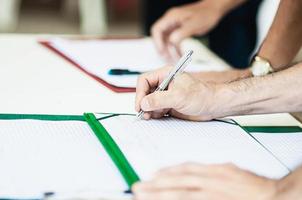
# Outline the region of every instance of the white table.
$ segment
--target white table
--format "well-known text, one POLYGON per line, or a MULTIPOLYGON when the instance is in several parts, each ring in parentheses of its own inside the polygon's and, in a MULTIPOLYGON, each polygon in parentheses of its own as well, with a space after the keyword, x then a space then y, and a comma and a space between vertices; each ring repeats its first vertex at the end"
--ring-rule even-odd
MULTIPOLYGON (((42 46, 38 44, 37 39, 42 39, 50 36, 0 35, 0 113, 28 113, 51 114, 81 114, 85 112, 119 112, 134 113, 134 93, 120 94, 112 92, 100 84, 83 73, 66 61, 42 46)), ((236 120, 243 125, 300 125, 300 123, 288 114, 276 114, 274 115, 264 115, 244 117, 236 117, 236 120)), ((222 63, 215 55, 203 47, 200 52, 204 57, 208 57, 222 63)))
MULTIPOLYGON (((0 103, 0 113, 28 113, 51 114, 81 114, 85 112, 119 112, 134 113, 134 93, 117 94, 109 90, 83 73, 66 61, 42 46, 37 41, 41 39, 47 38, 51 36, 17 35, 12 35, 0 34, 0 92, 1 96, 0 103)), ((300 125, 300 123, 288 114, 276 114, 272 115, 263 115, 256 117, 239 117, 235 118, 242 124, 247 125, 300 125)), ((203 47, 199 53, 204 55, 210 59, 215 59, 222 63, 213 53, 203 47)))

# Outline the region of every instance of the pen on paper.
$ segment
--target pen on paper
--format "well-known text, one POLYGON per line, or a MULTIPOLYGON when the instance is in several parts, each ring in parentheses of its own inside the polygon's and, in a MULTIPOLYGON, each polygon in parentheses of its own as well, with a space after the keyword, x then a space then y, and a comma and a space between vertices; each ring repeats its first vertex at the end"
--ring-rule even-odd
MULTIPOLYGON (((190 50, 184 54, 180 59, 175 66, 170 72, 168 75, 158 87, 154 92, 158 91, 162 91, 166 90, 166 89, 170 83, 175 77, 183 72, 185 68, 192 60, 191 55, 192 57, 193 52, 194 51, 190 50)), ((137 115, 137 119, 142 119, 145 111, 141 110, 140 111, 137 115)))

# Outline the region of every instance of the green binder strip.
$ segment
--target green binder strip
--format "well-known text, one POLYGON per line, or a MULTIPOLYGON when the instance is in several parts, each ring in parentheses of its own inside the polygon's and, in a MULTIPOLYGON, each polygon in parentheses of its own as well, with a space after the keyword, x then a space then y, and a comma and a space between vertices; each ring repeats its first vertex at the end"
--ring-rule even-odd
POLYGON ((104 147, 124 178, 130 188, 136 182, 140 180, 138 176, 124 155, 107 131, 92 113, 85 113, 84 116, 85 119, 101 143, 104 147))
POLYGON ((274 134, 283 133, 302 133, 302 128, 298 126, 243 126, 243 128, 247 131, 251 133, 270 133, 274 134))
POLYGON ((85 121, 84 116, 80 115, 48 115, 30 114, 0 114, 0 119, 9 120, 18 120, 27 119, 40 120, 57 121, 85 121))

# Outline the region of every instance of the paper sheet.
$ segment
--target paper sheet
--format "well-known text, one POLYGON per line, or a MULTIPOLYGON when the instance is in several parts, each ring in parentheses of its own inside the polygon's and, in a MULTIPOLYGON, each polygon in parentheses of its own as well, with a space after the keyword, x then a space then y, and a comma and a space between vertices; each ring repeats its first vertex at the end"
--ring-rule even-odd
MULTIPOLYGON (((121 69, 128 69, 132 71, 146 72, 166 65, 168 64, 159 56, 151 39, 141 39, 119 40, 75 40, 55 39, 50 41, 51 45, 67 56, 77 63, 87 71, 99 77, 109 83, 116 86, 123 87, 136 87, 137 75, 133 75, 113 76, 108 74, 109 70, 114 68, 121 69)), ((206 59, 200 59, 196 53, 193 57, 193 62, 187 67, 186 71, 202 71, 203 69, 212 70, 226 68, 220 64, 214 63, 206 59)))
POLYGON ((287 174, 290 171, 283 165, 248 134, 242 130, 239 126, 232 124, 217 122, 192 122, 179 120, 171 118, 167 119, 144 121, 145 120, 136 121, 134 116, 120 116, 106 119, 101 122, 120 147, 140 177, 144 180, 151 178, 154 173, 161 168, 175 165, 187 162, 194 162, 206 164, 215 163, 233 163, 242 168, 270 178, 279 178, 287 174))
POLYGON ((61 121, 57 122, 51 121, 27 120, 0 120, 0 197, 7 196, 31 196, 47 192, 75 192, 104 191, 111 192, 115 191, 120 192, 126 190, 127 186, 119 172, 86 122, 74 121, 61 121))
POLYGON ((302 165, 302 133, 252 133, 252 135, 268 149, 290 169, 293 170, 302 165))

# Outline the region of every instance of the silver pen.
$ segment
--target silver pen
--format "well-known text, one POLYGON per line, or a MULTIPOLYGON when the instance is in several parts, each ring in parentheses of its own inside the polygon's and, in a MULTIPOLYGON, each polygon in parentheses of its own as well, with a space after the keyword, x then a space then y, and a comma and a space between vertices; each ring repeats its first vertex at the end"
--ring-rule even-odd
MULTIPOLYGON (((183 72, 185 67, 190 63, 192 59, 191 57, 193 53, 193 51, 191 50, 189 50, 182 56, 175 66, 170 72, 168 75, 158 87, 154 92, 158 91, 162 91, 166 90, 166 89, 170 83, 175 77, 183 72)), ((143 110, 139 110, 141 111, 137 114, 137 119, 142 119, 143 115, 144 115, 144 111, 143 110)))

